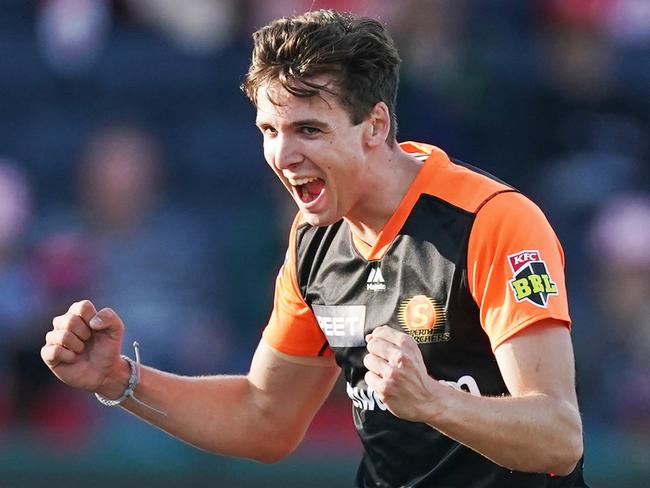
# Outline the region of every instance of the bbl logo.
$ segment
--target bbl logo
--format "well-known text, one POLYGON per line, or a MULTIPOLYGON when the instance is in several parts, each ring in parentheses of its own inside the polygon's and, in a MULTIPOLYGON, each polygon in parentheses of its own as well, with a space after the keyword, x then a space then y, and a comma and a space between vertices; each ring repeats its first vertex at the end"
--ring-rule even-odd
POLYGON ((552 281, 547 269, 545 262, 541 259, 540 252, 536 250, 527 250, 508 256, 509 261, 514 277, 510 282, 516 301, 519 302, 527 300, 536 305, 542 307, 546 307, 548 302, 549 295, 558 295, 557 285, 552 281))
POLYGON ((450 333, 446 327, 446 314, 444 308, 435 300, 424 295, 417 295, 403 301, 401 305, 398 317, 403 329, 416 340, 417 343, 431 343, 444 342, 450 340, 450 333))

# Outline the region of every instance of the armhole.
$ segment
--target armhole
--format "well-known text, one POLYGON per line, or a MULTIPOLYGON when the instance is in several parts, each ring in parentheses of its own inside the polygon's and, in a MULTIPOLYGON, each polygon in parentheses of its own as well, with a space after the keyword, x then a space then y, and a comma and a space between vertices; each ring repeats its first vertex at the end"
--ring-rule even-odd
POLYGON ((467 254, 466 258, 467 260, 467 271, 468 287, 470 294, 479 308, 480 310, 480 303, 476 303, 474 289, 475 291, 475 264, 470 265, 470 263, 475 263, 478 261, 471 259, 474 253, 470 254, 472 250, 472 237, 479 213, 485 206, 488 203, 501 194, 510 193, 515 193, 519 194, 520 192, 512 188, 508 188, 497 192, 493 193, 483 200, 474 211, 474 220, 468 237, 467 254))
POLYGON ((280 351, 266 341, 264 343, 274 355, 288 362, 296 364, 320 367, 329 367, 336 366, 336 362, 333 360, 333 356, 320 354, 317 356, 301 356, 288 354, 280 351))

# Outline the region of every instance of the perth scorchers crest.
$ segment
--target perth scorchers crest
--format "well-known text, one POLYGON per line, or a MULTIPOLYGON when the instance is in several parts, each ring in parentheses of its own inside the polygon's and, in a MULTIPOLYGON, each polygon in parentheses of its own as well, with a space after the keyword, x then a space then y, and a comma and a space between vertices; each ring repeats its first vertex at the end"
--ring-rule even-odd
POLYGON ((546 307, 548 302, 549 296, 558 294, 558 290, 556 285, 552 280, 547 269, 546 264, 542 259, 539 250, 527 250, 508 256, 509 263, 513 273, 513 279, 509 281, 517 303, 526 300, 540 307, 546 307))
POLYGON ((445 342, 450 339, 450 333, 447 327, 446 317, 446 313, 443 307, 434 299, 424 295, 417 295, 402 301, 398 315, 399 321, 405 331, 415 339, 417 343, 430 343, 445 342))

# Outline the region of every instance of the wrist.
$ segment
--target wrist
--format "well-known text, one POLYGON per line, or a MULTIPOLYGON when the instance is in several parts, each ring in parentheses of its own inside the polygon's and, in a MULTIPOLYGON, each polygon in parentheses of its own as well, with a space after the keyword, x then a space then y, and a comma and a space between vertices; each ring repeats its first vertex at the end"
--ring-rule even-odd
POLYGON ((96 391, 99 394, 107 399, 112 400, 119 398, 129 385, 129 380, 131 373, 129 363, 123 357, 119 357, 119 360, 104 381, 96 391))
POLYGON ((423 419, 422 422, 432 426, 437 426, 444 422, 443 418, 449 407, 450 400, 451 400, 449 395, 453 390, 446 386, 441 384, 436 380, 432 378, 428 389, 429 393, 428 401, 422 403, 423 412, 421 414, 423 419))
POLYGON ((95 392, 95 396, 100 403, 106 406, 113 407, 121 405, 126 399, 131 399, 140 405, 162 416, 166 417, 167 413, 137 398, 134 393, 140 382, 141 366, 139 348, 138 342, 134 340, 133 344, 135 355, 135 361, 124 355, 120 357, 121 361, 113 371, 107 378, 102 386, 95 392), (122 389, 121 394, 112 398, 106 395, 113 395, 117 385, 122 389), (128 367, 128 379, 124 385, 125 372, 128 367), (122 365, 126 364, 126 368, 122 365))

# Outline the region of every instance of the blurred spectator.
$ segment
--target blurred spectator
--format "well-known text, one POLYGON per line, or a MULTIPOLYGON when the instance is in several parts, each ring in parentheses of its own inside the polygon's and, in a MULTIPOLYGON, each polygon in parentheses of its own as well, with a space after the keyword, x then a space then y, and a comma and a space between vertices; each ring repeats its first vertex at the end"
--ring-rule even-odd
POLYGON ((0 363, 0 427, 8 423, 13 427, 38 427, 42 440, 53 434, 62 446, 80 440, 82 435, 88 435, 89 416, 80 395, 57 383, 43 365, 38 353, 45 333, 49 329, 53 310, 47 283, 43 279, 42 269, 34 258, 32 246, 27 237, 32 226, 34 204, 31 186, 22 170, 15 163, 4 160, 0 162, 0 325, 2 332, 0 363))
POLYGON ((40 301, 32 303, 25 311, 25 326, 10 355, 13 383, 12 421, 28 433, 33 429, 39 433, 38 442, 47 445, 54 445, 70 449, 85 448, 94 435, 95 408, 91 408, 91 400, 84 392, 71 391, 55 379, 43 364, 39 353, 43 337, 51 328, 52 318, 66 310, 72 299, 76 299, 87 290, 92 273, 89 250, 85 246, 85 241, 71 234, 49 237, 35 244, 29 255, 29 267, 40 292, 40 301))
POLYGON ((111 20, 110 13, 110 3, 104 0, 48 0, 41 2, 37 14, 37 33, 41 51, 48 65, 57 72, 64 75, 77 75, 83 73, 92 66, 100 54, 106 40, 111 20))
POLYGON ((650 39, 650 3, 644 0, 546 0, 543 5, 547 13, 557 22, 585 26, 600 30, 613 40, 627 44, 634 44, 647 43, 650 39))
POLYGON ((2 333, 2 340, 0 344, 0 429, 6 426, 10 415, 15 414, 16 391, 16 380, 12 374, 13 358, 26 336, 32 315, 42 302, 42 296, 36 280, 29 265, 28 255, 25 251, 26 235, 32 220, 33 197, 30 184, 26 176, 19 168, 15 162, 2 158, 0 162, 0 329, 2 333))
POLYGON ((153 138, 137 127, 115 126, 101 129, 92 135, 85 148, 81 163, 78 184, 80 200, 80 209, 92 231, 106 235, 127 235, 137 233, 155 210, 158 202, 161 183, 160 148, 153 138))
POLYGON ((389 0, 289 0, 278 0, 271 2, 263 0, 248 0, 245 7, 248 11, 248 32, 252 32, 274 19, 291 16, 303 12, 321 9, 335 9, 341 11, 349 11, 377 18, 390 25, 394 14, 401 8, 397 3, 389 0))
POLYGON ((126 4, 135 17, 161 30, 178 45, 187 51, 199 54, 207 54, 215 51, 230 41, 237 26, 237 15, 236 2, 232 0, 185 0, 181 9, 176 0, 127 0, 126 4))
POLYGON ((591 129, 592 120, 609 118, 630 119, 633 124, 648 124, 648 113, 647 88, 642 88, 648 66, 646 45, 646 55, 640 57, 634 68, 633 73, 628 73, 624 59, 635 57, 622 50, 622 46, 613 42, 607 27, 614 6, 629 3, 624 0, 588 2, 574 0, 567 2, 547 1, 542 3, 546 8, 540 20, 540 54, 539 77, 541 84, 535 103, 536 121, 545 123, 536 127, 540 154, 545 155, 551 150, 578 150, 588 141, 582 128, 591 129))
MULTIPOLYGON (((115 411, 98 409, 91 396, 73 397, 70 388, 52 389, 51 375, 42 375, 38 352, 52 316, 62 313, 73 300, 86 296, 125 315, 129 339, 139 339, 145 363, 190 373, 243 370, 251 351, 238 352, 254 344, 271 305, 273 279, 286 244, 287 220, 295 212, 285 193, 276 207, 273 195, 279 188, 263 165, 253 111, 236 87, 248 65, 250 32, 272 18, 320 8, 347 9, 379 18, 391 26, 404 60, 398 105, 399 137, 434 142, 460 158, 480 166, 537 198, 558 231, 565 253, 582 408, 584 412, 588 469, 593 486, 639 487, 647 485, 647 392, 648 270, 644 260, 640 235, 648 228, 644 210, 650 189, 650 3, 646 0, 561 0, 472 2, 441 0, 275 0, 194 0, 180 3, 169 0, 46 0, 39 2, 5 0, 0 7, 0 64, 4 62, 0 90, 0 153, 21 162, 0 161, 0 324, 3 329, 0 362, 0 427, 34 428, 40 442, 46 433, 73 439, 93 436, 93 416, 99 413, 125 420, 115 411), (626 440, 637 439, 642 477, 611 457, 612 438, 623 453, 626 440), (140 126, 110 125, 88 135, 106 117, 132 115, 162 136, 166 147, 140 126), (620 466, 617 479, 608 485, 606 471, 620 466), (80 167, 69 164, 84 146, 80 167), (632 227, 636 234, 621 238, 632 227)), ((186 454, 185 463, 144 427, 117 428, 110 422, 106 428, 114 433, 114 453, 121 452, 124 472, 147 465, 159 475, 161 464, 181 467, 179 477, 194 471, 197 453, 186 454)), ((310 447, 317 456, 326 431, 338 419, 348 419, 349 399, 335 396, 315 422, 310 447)), ((0 468, 37 465, 38 487, 45 457, 21 455, 0 456, 0 468)), ((97 435, 95 445, 104 460, 108 437, 97 435)))
POLYGON ((83 153, 78 175, 79 208, 72 211, 73 215, 59 220, 68 221, 66 234, 76 227, 91 254, 93 275, 84 296, 93 299, 98 307, 109 306, 119 311, 127 324, 126 345, 136 339, 140 342, 143 355, 149 364, 187 373, 207 373, 211 371, 227 369, 233 352, 229 325, 221 309, 219 288, 221 278, 214 264, 220 249, 210 239, 210 232, 187 211, 166 201, 163 188, 163 163, 160 143, 139 126, 118 124, 102 127, 91 136, 83 153))
POLYGON ((383 19, 393 32, 403 63, 397 107, 399 139, 427 141, 438 145, 454 157, 465 159, 470 156, 473 138, 468 135, 478 120, 477 115, 483 82, 478 64, 472 60, 474 51, 467 34, 470 9, 465 1, 437 0, 410 0, 403 2, 387 2, 393 9, 384 8, 383 19))
POLYGON ((594 269, 594 300, 597 312, 595 316, 602 324, 601 336, 597 340, 600 346, 589 367, 596 371, 601 389, 597 407, 602 412, 606 422, 612 422, 633 437, 642 437, 650 441, 650 194, 621 195, 606 202, 594 221, 589 237, 588 245, 594 269))

